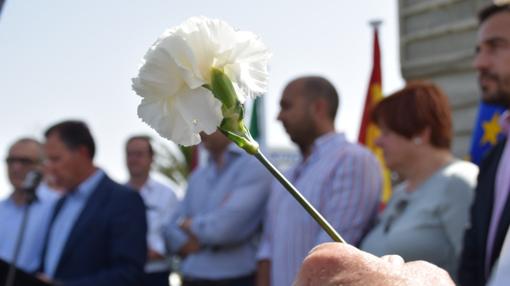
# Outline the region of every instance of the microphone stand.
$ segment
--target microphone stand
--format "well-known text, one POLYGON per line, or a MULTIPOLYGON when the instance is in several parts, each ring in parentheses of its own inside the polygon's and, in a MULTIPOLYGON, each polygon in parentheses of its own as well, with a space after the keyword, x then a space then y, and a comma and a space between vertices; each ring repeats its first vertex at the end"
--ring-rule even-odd
POLYGON ((7 277, 6 281, 5 286, 12 286, 14 285, 16 270, 16 264, 19 254, 24 236, 24 234, 28 220, 31 204, 36 201, 35 188, 31 190, 26 190, 24 193, 26 201, 26 204, 23 211, 22 222, 18 234, 16 242, 14 256, 11 263, 10 263, 7 277))

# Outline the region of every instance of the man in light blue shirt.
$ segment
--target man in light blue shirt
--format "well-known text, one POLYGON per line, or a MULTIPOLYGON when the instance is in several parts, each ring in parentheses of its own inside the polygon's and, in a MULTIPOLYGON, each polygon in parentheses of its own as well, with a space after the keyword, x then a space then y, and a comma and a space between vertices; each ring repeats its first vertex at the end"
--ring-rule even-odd
POLYGON ((40 257, 43 245, 43 239, 49 220, 56 196, 50 197, 48 196, 44 197, 37 195, 47 186, 42 186, 36 190, 36 195, 40 198, 27 207, 26 198, 22 187, 24 179, 28 172, 40 169, 44 156, 41 144, 36 140, 29 138, 23 138, 16 141, 10 148, 6 160, 9 180, 14 190, 7 199, 0 201, 0 219, 2 222, 0 225, 0 258, 8 262, 12 262, 14 258, 16 245, 18 240, 18 236, 22 223, 23 216, 26 208, 29 207, 27 220, 24 235, 21 239, 21 247, 16 262, 16 266, 28 272, 32 272, 36 271, 40 261, 40 257))
POLYGON ((247 154, 229 141, 222 133, 217 132, 210 135, 202 135, 203 144, 210 154, 208 163, 193 173, 190 178, 186 195, 167 231, 167 241, 169 249, 183 257, 182 270, 184 281, 183 286, 207 285, 244 286, 254 285, 254 273, 256 269, 256 254, 261 226, 262 217, 270 186, 271 176, 255 158, 247 154))

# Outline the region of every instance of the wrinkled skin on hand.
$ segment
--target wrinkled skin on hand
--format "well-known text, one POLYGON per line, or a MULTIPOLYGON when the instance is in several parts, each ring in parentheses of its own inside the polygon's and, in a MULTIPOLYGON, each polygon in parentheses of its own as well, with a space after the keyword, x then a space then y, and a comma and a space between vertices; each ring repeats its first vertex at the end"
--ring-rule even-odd
POLYGON ((446 271, 432 264, 422 261, 417 261, 405 263, 401 256, 391 255, 380 258, 360 250, 350 245, 338 243, 325 243, 313 249, 310 254, 306 257, 294 284, 294 286, 394 286, 454 286, 454 283, 446 271))

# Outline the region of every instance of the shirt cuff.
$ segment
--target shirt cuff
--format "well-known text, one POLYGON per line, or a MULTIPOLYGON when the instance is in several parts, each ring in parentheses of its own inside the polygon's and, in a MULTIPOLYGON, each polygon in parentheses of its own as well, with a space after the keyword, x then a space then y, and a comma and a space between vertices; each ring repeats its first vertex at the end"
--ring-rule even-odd
POLYGON ((182 231, 179 226, 175 224, 172 224, 167 228, 166 235, 168 249, 173 253, 176 253, 185 245, 189 238, 188 238, 187 234, 182 231))
POLYGON ((257 261, 264 260, 271 260, 271 254, 270 247, 268 242, 264 240, 262 240, 259 246, 256 257, 257 261))
POLYGON ((197 217, 196 218, 192 218, 191 228, 191 232, 196 236, 198 240, 201 245, 206 245, 211 243, 212 242, 208 241, 206 236, 204 232, 205 222, 203 218, 197 217))
POLYGON ((162 255, 165 255, 166 253, 166 249, 163 237, 160 236, 162 235, 149 235, 148 242, 150 248, 155 251, 162 255))

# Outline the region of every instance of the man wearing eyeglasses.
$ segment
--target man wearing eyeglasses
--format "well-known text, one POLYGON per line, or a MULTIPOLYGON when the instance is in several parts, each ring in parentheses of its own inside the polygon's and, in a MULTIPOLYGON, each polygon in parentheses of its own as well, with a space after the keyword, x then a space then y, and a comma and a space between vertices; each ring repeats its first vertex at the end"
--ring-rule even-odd
MULTIPOLYGON (((22 223, 23 213, 28 206, 26 198, 26 193, 23 188, 23 183, 27 174, 31 171, 41 170, 44 153, 41 144, 34 139, 28 138, 21 138, 10 147, 6 161, 9 180, 12 186, 13 190, 10 196, 4 200, 0 201, 0 245, 0 259, 10 262, 14 259, 16 244, 19 238, 18 235, 22 223)), ((28 213, 27 222, 20 250, 17 258, 16 266, 28 272, 32 272, 36 271, 39 264, 40 255, 43 245, 43 240, 53 207, 56 196, 45 195, 30 205, 30 210, 28 213)), ((37 195, 44 191, 47 186, 41 186, 36 190, 37 195)))

